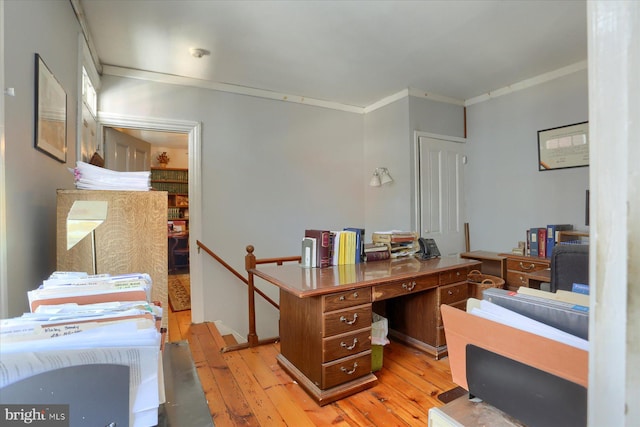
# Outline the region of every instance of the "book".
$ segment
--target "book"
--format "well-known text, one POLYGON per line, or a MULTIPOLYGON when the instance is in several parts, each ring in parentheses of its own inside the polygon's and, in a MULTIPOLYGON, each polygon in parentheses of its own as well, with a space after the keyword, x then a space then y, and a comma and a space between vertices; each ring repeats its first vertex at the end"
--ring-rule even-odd
POLYGON ((365 255, 365 262, 370 262, 383 260, 390 259, 391 255, 389 250, 386 249, 382 251, 366 252, 365 255))
POLYGON ((546 248, 546 241, 547 229, 545 228, 538 228, 538 256, 542 258, 546 258, 547 257, 546 248))
POLYGON ((364 253, 376 252, 383 251, 388 251, 388 246, 385 244, 383 244, 365 243, 364 246, 364 253))
POLYGON ((372 235, 372 243, 404 243, 416 241, 418 237, 417 233, 413 232, 403 231, 390 231, 386 232, 374 232, 372 235))
POLYGON ((364 251, 365 229, 363 228, 348 227, 343 230, 356 232, 356 247, 355 262, 356 264, 362 262, 364 258, 364 251))
POLYGON ((313 265, 313 259, 315 259, 314 246, 314 239, 312 238, 306 237, 302 239, 301 262, 301 266, 304 267, 311 268, 313 265))
POLYGON ((356 233, 353 231, 342 230, 341 235, 341 241, 345 241, 344 244, 341 242, 341 250, 342 252, 340 256, 341 262, 340 264, 355 264, 356 244, 356 233))
POLYGON ((547 257, 551 256, 553 248, 558 243, 559 239, 559 232, 562 231, 573 230, 573 225, 569 224, 551 224, 547 225, 546 248, 546 253, 547 257))
POLYGON ((530 251, 529 255, 534 257, 538 257, 539 256, 538 227, 534 227, 530 229, 530 251))
POLYGON ((332 231, 331 234, 333 238, 332 245, 332 254, 331 265, 339 265, 340 244, 341 236, 341 232, 339 231, 332 231))
POLYGON ((316 239, 316 248, 315 267, 325 268, 331 266, 331 261, 329 253, 329 241, 330 231, 326 230, 306 229, 305 232, 305 237, 310 237, 316 239))

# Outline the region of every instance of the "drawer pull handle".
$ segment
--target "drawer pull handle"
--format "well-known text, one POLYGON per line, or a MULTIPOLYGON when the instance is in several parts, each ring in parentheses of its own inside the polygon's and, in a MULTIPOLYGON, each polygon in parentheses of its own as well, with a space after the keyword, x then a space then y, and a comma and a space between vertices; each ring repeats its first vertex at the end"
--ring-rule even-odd
POLYGON ((358 342, 357 338, 354 338, 352 345, 350 345, 348 346, 345 342, 341 342, 340 345, 342 347, 347 349, 348 350, 353 350, 356 346, 358 342))
POLYGON ((524 265, 521 261, 519 264, 522 269, 525 270, 531 270, 535 268, 535 264, 532 263, 528 265, 524 265))
MULTIPOLYGON (((345 301, 346 299, 347 298, 343 295, 342 294, 339 298, 340 301, 345 301)), ((357 299, 358 297, 359 296, 357 292, 354 292, 352 296, 357 299)))
POLYGON ((449 294, 450 296, 454 294, 455 293, 451 290, 449 290, 448 292, 448 296, 449 294))
POLYGON ((348 368, 342 367, 341 366, 340 370, 348 375, 350 375, 354 373, 357 370, 358 364, 357 362, 354 362, 353 367, 351 370, 346 369, 348 368))
POLYGON ((408 291, 412 291, 415 287, 416 286, 416 282, 414 281, 410 284, 403 283, 402 286, 402 288, 408 291))
POLYGON ((341 316, 340 319, 340 321, 345 323, 348 325, 352 325, 357 321, 358 315, 357 313, 354 313, 353 318, 353 320, 349 321, 345 316, 341 316))
POLYGON ((519 276, 519 278, 520 282, 524 285, 527 285, 528 281, 527 283, 527 279, 526 281, 525 278, 521 276, 519 276))

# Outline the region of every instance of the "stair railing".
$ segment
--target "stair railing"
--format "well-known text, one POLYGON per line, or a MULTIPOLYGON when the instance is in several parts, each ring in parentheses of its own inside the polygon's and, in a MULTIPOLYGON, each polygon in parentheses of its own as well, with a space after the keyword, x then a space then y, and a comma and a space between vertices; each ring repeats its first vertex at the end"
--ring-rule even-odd
POLYGON ((256 330, 255 297, 256 293, 273 306, 279 310, 279 305, 263 292, 254 286, 254 275, 249 271, 259 264, 272 264, 281 265, 285 262, 302 261, 300 256, 272 258, 256 259, 253 246, 249 244, 246 248, 247 253, 245 257, 245 268, 248 274, 248 278, 246 278, 200 241, 196 240, 198 251, 203 250, 248 286, 248 302, 249 330, 246 343, 241 343, 227 346, 222 348, 220 352, 226 352, 253 347, 260 345, 273 343, 278 341, 280 337, 275 337, 259 340, 256 330))

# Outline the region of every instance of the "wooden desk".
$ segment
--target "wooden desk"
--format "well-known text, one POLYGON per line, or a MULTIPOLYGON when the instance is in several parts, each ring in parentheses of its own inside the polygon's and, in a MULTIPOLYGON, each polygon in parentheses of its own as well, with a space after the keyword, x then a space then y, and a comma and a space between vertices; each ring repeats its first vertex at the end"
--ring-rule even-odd
POLYGON ((481 273, 491 275, 506 279, 506 260, 507 260, 506 256, 494 252, 479 250, 460 253, 460 258, 480 260, 482 262, 481 273))
POLYGON ((422 261, 413 257, 324 268, 304 268, 299 265, 261 265, 247 270, 252 281, 254 275, 280 287, 280 329, 281 353, 277 358, 278 362, 321 406, 375 385, 378 380, 371 371, 371 342, 372 302, 387 301, 386 310, 391 335, 433 355, 437 358, 447 354, 444 332, 439 307, 442 303, 464 308, 468 294, 467 275, 469 271, 480 267, 480 261, 449 257, 422 261))
MULTIPOLYGON (((505 256, 507 260, 506 284, 508 289, 517 291, 520 286, 530 287, 529 277, 533 274, 535 277, 537 271, 550 269, 551 258, 545 258, 526 256, 505 253, 500 255, 505 256)), ((530 282, 535 285, 536 282, 530 282)), ((537 281, 538 287, 540 282, 537 281)))

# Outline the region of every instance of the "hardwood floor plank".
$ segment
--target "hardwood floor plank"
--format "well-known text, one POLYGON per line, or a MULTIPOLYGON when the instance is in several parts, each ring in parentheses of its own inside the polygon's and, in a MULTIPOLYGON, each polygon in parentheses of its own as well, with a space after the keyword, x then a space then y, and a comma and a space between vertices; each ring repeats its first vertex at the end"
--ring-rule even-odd
POLYGON ((215 427, 254 426, 258 427, 285 426, 333 426, 337 427, 384 426, 410 426, 427 425, 429 407, 444 405, 436 398, 439 394, 456 386, 451 379, 448 358, 436 360, 431 356, 395 341, 385 347, 383 355, 383 368, 375 373, 379 380, 378 384, 372 388, 324 406, 319 406, 278 364, 276 358, 280 351, 280 344, 276 343, 224 353, 220 353, 222 348, 229 345, 228 337, 223 337, 212 322, 191 325, 190 311, 169 313, 169 341, 187 340, 215 427))
POLYGON ((201 346, 206 357, 207 364, 213 373, 217 386, 219 387, 222 398, 226 405, 228 413, 232 420, 236 425, 260 426, 260 424, 256 418, 255 413, 238 383, 229 366, 227 361, 220 352, 220 348, 210 334, 208 324, 201 324, 204 326, 195 325, 193 329, 198 326, 195 334, 201 346))

